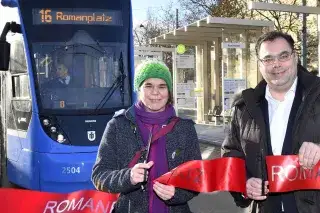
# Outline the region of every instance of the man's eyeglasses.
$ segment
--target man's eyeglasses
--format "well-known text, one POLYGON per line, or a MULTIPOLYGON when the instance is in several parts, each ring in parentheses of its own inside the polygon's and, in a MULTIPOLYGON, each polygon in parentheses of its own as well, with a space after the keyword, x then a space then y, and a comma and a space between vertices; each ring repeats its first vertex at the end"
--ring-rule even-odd
POLYGON ((292 55, 293 55, 294 51, 291 52, 285 51, 279 54, 280 55, 272 56, 270 55, 265 57, 261 59, 259 58, 260 61, 266 66, 274 64, 276 61, 276 59, 281 62, 285 62, 291 59, 292 55))

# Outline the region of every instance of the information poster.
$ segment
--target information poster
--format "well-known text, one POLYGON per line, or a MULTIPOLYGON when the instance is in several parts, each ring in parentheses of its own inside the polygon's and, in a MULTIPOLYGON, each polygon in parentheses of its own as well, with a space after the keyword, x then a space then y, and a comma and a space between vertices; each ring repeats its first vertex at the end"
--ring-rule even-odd
POLYGON ((178 83, 177 86, 177 106, 181 108, 195 108, 196 99, 194 95, 195 84, 191 81, 187 83, 178 83))
POLYGON ((246 89, 246 83, 245 79, 224 79, 223 99, 223 104, 224 108, 223 111, 225 111, 231 109, 231 106, 234 99, 234 95, 241 92, 242 90, 246 89))
POLYGON ((177 68, 182 68, 186 69, 189 68, 194 69, 195 65, 195 59, 194 55, 178 55, 176 56, 177 60, 177 68))

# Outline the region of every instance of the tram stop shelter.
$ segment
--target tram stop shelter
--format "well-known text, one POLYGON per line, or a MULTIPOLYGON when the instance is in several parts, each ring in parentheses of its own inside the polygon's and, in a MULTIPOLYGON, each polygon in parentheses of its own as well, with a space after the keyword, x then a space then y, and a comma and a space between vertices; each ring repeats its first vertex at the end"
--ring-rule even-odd
POLYGON ((273 30, 274 23, 270 21, 252 20, 214 17, 210 16, 191 24, 151 39, 149 44, 156 45, 176 45, 186 47, 185 53, 181 47, 179 53, 173 54, 173 68, 174 92, 175 106, 179 116, 190 118, 199 124, 205 124, 224 125, 230 116, 231 106, 234 95, 244 89, 251 87, 255 87, 261 78, 258 68, 257 58, 255 52, 255 43, 257 39, 262 33, 273 30))

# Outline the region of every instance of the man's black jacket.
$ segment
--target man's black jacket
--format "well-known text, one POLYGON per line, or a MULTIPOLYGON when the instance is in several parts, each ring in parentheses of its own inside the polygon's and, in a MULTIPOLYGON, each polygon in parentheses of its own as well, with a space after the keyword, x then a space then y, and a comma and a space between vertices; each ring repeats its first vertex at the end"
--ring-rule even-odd
MULTIPOLYGON (((247 174, 248 178, 253 177, 267 179, 265 160, 267 154, 269 133, 264 120, 264 115, 261 109, 261 105, 265 99, 266 82, 264 80, 259 83, 255 89, 248 89, 243 91, 241 96, 234 102, 233 112, 233 116, 230 127, 229 133, 222 145, 222 157, 239 157, 246 160, 247 174)), ((292 154, 298 154, 300 148, 303 142, 309 142, 320 143, 320 78, 310 74, 298 65, 298 84, 302 95, 302 99, 293 123, 292 134, 292 154)), ((298 191, 294 192, 294 196, 299 213, 320 213, 320 191, 313 191, 298 191)), ((266 201, 258 202, 243 198, 243 196, 237 193, 232 193, 237 205, 242 207, 246 207, 250 205, 252 213, 271 213, 266 201)))

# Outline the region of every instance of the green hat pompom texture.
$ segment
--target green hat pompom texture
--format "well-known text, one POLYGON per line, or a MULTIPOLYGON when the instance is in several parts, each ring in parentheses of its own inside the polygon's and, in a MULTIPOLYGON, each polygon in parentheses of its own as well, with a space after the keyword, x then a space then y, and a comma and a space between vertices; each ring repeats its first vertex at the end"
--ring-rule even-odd
POLYGON ((134 79, 134 90, 137 92, 144 81, 150 78, 158 78, 164 80, 166 83, 170 93, 172 94, 172 79, 171 74, 168 67, 162 61, 156 60, 145 60, 140 64, 136 67, 134 79))

